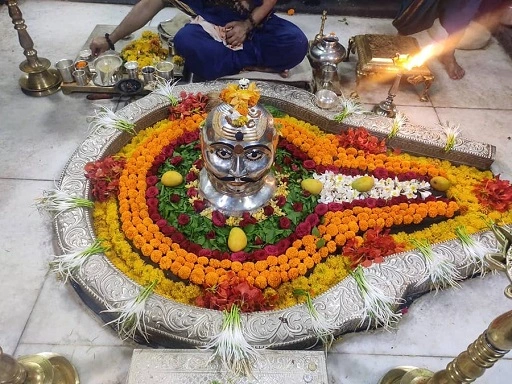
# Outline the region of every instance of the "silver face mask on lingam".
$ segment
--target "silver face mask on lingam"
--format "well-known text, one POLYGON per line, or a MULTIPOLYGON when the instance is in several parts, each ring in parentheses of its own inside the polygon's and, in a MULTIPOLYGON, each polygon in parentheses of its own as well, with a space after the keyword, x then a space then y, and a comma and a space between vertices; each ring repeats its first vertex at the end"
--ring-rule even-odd
POLYGON ((200 134, 201 148, 204 164, 200 174, 199 189, 203 197, 216 209, 230 216, 239 216, 245 211, 252 212, 265 205, 274 195, 276 188, 275 178, 271 170, 274 160, 278 138, 271 114, 263 107, 258 104, 250 108, 248 114, 243 116, 230 105, 226 103, 222 103, 210 112, 200 134))

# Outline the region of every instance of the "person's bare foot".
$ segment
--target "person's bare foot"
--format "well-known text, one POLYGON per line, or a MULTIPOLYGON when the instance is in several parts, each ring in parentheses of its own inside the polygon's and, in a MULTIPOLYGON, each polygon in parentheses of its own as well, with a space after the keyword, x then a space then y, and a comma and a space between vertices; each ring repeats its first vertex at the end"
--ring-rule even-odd
POLYGON ((464 69, 457 63, 454 53, 450 52, 451 53, 446 53, 440 56, 439 55, 439 60, 443 65, 450 78, 456 80, 462 79, 464 77, 465 73, 464 69))

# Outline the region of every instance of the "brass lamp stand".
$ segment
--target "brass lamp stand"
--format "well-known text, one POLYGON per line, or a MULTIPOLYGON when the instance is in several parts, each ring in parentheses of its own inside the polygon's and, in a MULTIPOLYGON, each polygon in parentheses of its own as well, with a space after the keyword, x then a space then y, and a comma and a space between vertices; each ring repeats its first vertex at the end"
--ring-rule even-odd
MULTIPOLYGON (((471 383, 484 374, 486 369, 491 368, 497 360, 501 358, 512 349, 512 311, 508 311, 493 320, 487 329, 463 352, 447 365, 446 369, 434 373, 426 369, 408 366, 398 367, 391 370, 380 380, 379 384, 456 384, 471 383)), ((512 255, 509 251, 512 245, 512 234, 503 228, 494 226, 493 230, 502 248, 499 252, 486 255, 487 260, 491 268, 505 271, 511 283, 505 290, 505 294, 508 298, 512 298, 512 255)))
POLYGON ((33 47, 33 42, 29 34, 16 0, 8 0, 8 11, 15 29, 17 30, 20 44, 24 50, 24 54, 27 60, 23 61, 19 67, 24 73, 19 81, 22 91, 29 96, 44 96, 52 94, 58 91, 61 85, 61 77, 57 70, 53 69, 49 69, 51 65, 50 61, 45 58, 38 58, 37 52, 33 47))

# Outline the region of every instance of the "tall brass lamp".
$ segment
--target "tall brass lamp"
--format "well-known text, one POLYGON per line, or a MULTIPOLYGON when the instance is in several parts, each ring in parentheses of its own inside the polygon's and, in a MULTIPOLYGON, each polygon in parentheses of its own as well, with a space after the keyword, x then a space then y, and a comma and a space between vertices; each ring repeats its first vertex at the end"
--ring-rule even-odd
POLYGON ((27 31, 27 27, 22 17, 22 13, 17 4, 17 0, 8 0, 8 11, 15 29, 17 30, 20 44, 24 50, 24 54, 26 58, 18 67, 24 72, 19 81, 20 87, 24 93, 30 96, 44 96, 52 94, 59 90, 62 82, 61 77, 57 70, 50 68, 51 64, 49 60, 45 58, 38 58, 37 52, 34 48, 33 41, 27 31))
MULTIPOLYGON (((501 358, 512 349, 512 311, 508 311, 493 320, 487 329, 463 352, 447 365, 445 369, 435 373, 426 369, 409 366, 397 367, 387 372, 378 384, 456 384, 471 383, 484 374, 487 369, 493 366, 495 362, 501 358)), ((512 300, 512 254, 511 250, 512 244, 512 232, 502 227, 494 226, 493 231, 501 248, 499 252, 486 255, 486 259, 489 265, 493 269, 504 271, 509 279, 511 284, 506 287, 505 295, 512 300)))

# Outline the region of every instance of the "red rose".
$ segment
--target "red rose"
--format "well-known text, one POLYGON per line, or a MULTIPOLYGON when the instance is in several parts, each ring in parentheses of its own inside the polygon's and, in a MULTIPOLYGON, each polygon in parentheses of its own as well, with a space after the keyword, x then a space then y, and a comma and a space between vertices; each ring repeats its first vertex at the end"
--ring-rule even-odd
POLYGON ((156 185, 159 180, 160 179, 156 176, 153 175, 151 176, 146 177, 146 183, 148 186, 152 186, 156 185))
POLYGON ((190 220, 190 218, 187 214, 181 213, 178 217, 178 224, 183 226, 188 224, 190 220))
POLYGON ((317 215, 322 216, 326 214, 328 210, 328 205, 323 203, 320 203, 319 205, 318 203, 314 210, 317 215))
POLYGON ((303 167, 308 170, 314 170, 316 166, 316 164, 313 160, 309 159, 303 162, 303 167))
POLYGON ((264 250, 267 255, 268 256, 272 255, 277 256, 279 255, 278 250, 278 248, 274 245, 269 245, 265 246, 263 250, 264 250))
POLYGON ((197 179, 197 174, 195 172, 191 171, 186 175, 186 178, 185 178, 187 182, 189 182, 193 181, 197 179))
POLYGON ((169 160, 170 164, 175 166, 180 164, 183 160, 183 157, 179 156, 174 156, 169 160))
POLYGON ((216 210, 212 212, 212 221, 215 226, 220 227, 224 227, 226 222, 226 219, 224 215, 220 212, 216 210))
POLYGON ((160 154, 156 156, 153 161, 153 166, 160 166, 166 159, 166 157, 162 154, 160 154))
POLYGON ((166 157, 171 157, 174 151, 174 145, 166 145, 168 146, 164 147, 161 153, 166 157))
POLYGON ((315 213, 311 213, 306 217, 305 222, 307 222, 310 226, 312 228, 319 224, 319 217, 315 213))
POLYGON ((332 203, 328 203, 328 210, 331 211, 335 212, 338 211, 342 211, 343 209, 343 205, 341 203, 335 202, 330 202, 332 203))
POLYGON ((196 159, 198 160, 194 161, 193 165, 198 169, 202 169, 203 167, 203 160, 201 159, 196 159))
POLYGON ((239 252, 235 252, 231 254, 230 260, 232 261, 245 262, 247 259, 248 255, 246 252, 240 251, 239 252))
POLYGON ((279 207, 283 207, 286 203, 286 197, 282 195, 279 195, 277 198, 276 205, 279 207))
POLYGON ((169 225, 165 225, 165 226, 161 228, 161 232, 166 236, 170 236, 174 234, 176 231, 176 230, 173 226, 169 225))
POLYGON ((202 248, 199 253, 198 256, 201 256, 208 257, 208 258, 212 256, 212 250, 208 249, 202 248))
POLYGON ((297 226, 295 232, 298 237, 301 238, 311 233, 311 228, 309 224, 305 222, 303 222, 298 225, 297 226))
POLYGON ((289 218, 287 217, 281 217, 279 220, 279 227, 282 229, 289 229, 291 225, 291 222, 289 218))
POLYGON ((267 256, 266 252, 264 250, 260 249, 256 250, 255 250, 252 255, 253 260, 258 261, 262 260, 266 260, 267 256))
POLYGON ((239 224, 240 227, 246 227, 247 225, 256 224, 257 222, 257 220, 251 216, 252 215, 248 212, 244 212, 242 215, 242 219, 240 223, 239 224))
POLYGON ((210 231, 205 234, 205 238, 210 240, 215 239, 216 235, 216 232, 213 230, 210 231))
POLYGON ((274 210, 272 206, 268 205, 266 206, 265 206, 263 210, 265 215, 267 216, 271 216, 274 212, 274 210))
POLYGON ((170 197, 171 204, 172 203, 178 203, 180 201, 181 197, 177 194, 172 194, 170 197))
POLYGON ((202 248, 199 244, 193 243, 192 242, 188 248, 188 250, 190 253, 197 254, 195 255, 199 254, 202 248))
POLYGON ((381 179, 385 179, 387 178, 389 173, 387 169, 382 167, 377 167, 373 172, 373 174, 376 178, 381 179))
POLYGON ((200 212, 204 210, 206 206, 206 204, 204 200, 194 200, 193 205, 195 212, 199 213, 200 212))
POLYGON ((178 244, 180 244, 185 240, 185 236, 180 232, 175 231, 171 236, 172 241, 178 244))
POLYGON ((157 187, 153 186, 147 188, 145 196, 147 197, 145 198, 153 198, 157 196, 159 192, 157 187))
POLYGON ((303 210, 303 203, 301 202, 297 202, 293 203, 292 207, 295 212, 302 212, 303 210))
POLYGON ((187 196, 190 197, 194 197, 198 196, 198 192, 196 188, 189 188, 187 191, 187 196))
POLYGON ((164 219, 159 219, 161 220, 157 220, 155 223, 160 229, 161 230, 167 225, 167 221, 164 219))
POLYGON ((154 198, 148 198, 147 200, 146 198, 146 203, 148 207, 148 208, 153 209, 157 209, 158 207, 158 199, 154 198))

